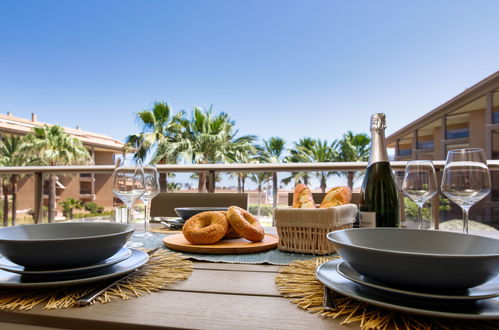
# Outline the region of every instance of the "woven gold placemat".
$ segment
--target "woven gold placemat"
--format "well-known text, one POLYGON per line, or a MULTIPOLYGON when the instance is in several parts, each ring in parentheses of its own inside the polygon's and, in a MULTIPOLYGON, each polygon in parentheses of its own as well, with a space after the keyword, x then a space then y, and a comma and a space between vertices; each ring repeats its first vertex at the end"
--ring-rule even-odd
POLYGON ((182 231, 180 230, 173 230, 166 227, 157 227, 155 228, 150 228, 149 231, 151 232, 167 234, 174 234, 179 233, 182 231))
MULTIPOLYGON (((149 261, 135 273, 115 286, 108 289, 94 301, 101 303, 108 303, 117 299, 126 300, 135 297, 139 297, 159 290, 178 281, 187 279, 192 274, 192 262, 182 255, 178 253, 168 252, 167 250, 161 249, 151 255, 149 261)), ((94 289, 103 285, 103 282, 95 282, 83 285, 62 287, 60 288, 32 288, 20 289, 18 288, 0 289, 0 309, 19 310, 29 310, 40 304, 45 309, 58 309, 75 307, 77 299, 86 293, 94 289)))
POLYGON ((315 269, 323 263, 336 258, 328 258, 319 258, 303 261, 294 261, 290 265, 282 267, 275 281, 277 286, 284 297, 291 298, 291 302, 295 304, 300 308, 327 318, 342 318, 341 324, 358 323, 361 329, 453 329, 499 329, 498 321, 483 321, 463 320, 428 317, 395 311, 363 303, 334 292, 334 300, 337 305, 337 309, 328 312, 322 308, 323 294, 323 284, 315 278, 315 269))

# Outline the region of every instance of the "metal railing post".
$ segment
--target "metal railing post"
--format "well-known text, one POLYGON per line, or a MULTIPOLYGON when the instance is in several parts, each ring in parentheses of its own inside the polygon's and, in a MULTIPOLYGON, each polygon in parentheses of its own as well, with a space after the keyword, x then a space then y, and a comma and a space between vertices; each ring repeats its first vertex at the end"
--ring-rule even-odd
POLYGON ((35 196, 34 197, 35 201, 34 210, 34 220, 36 224, 38 224, 42 222, 43 218, 43 173, 41 172, 36 172, 35 175, 35 187, 34 192, 35 196))

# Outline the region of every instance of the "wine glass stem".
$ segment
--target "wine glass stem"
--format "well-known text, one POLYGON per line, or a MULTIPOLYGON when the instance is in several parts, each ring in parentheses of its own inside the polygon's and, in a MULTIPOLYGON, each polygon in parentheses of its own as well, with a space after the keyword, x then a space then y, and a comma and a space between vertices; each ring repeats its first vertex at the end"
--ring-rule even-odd
POLYGON ((468 233, 468 220, 469 210, 467 208, 463 208, 463 233, 469 234, 468 233))
POLYGON ((148 202, 145 202, 144 205, 144 212, 145 212, 144 216, 145 220, 144 225, 144 230, 146 234, 149 230, 149 221, 148 206, 148 202))
POLYGON ((423 207, 422 205, 418 205, 418 215, 419 229, 423 229, 423 218, 422 211, 423 207))
POLYGON ((131 207, 127 206, 127 224, 132 224, 132 216, 131 207))

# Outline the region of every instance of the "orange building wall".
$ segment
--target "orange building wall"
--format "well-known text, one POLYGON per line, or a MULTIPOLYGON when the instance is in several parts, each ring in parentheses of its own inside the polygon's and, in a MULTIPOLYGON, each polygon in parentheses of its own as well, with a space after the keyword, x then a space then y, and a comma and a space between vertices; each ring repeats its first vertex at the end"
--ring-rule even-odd
POLYGON ((469 113, 469 129, 470 133, 469 142, 470 147, 478 147, 483 148, 485 145, 485 109, 477 110, 469 113))

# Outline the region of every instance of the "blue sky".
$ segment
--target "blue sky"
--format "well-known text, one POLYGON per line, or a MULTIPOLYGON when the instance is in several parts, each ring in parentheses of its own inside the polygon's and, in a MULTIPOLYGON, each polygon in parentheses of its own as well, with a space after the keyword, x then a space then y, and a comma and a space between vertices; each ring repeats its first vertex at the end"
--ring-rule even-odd
POLYGON ((0 0, 0 112, 27 118, 35 111, 41 121, 103 133, 122 140, 129 134, 139 130, 134 113, 151 107, 154 101, 166 100, 174 109, 191 111, 194 106, 209 107, 230 113, 242 134, 255 134, 262 138, 281 136, 291 143, 305 136, 333 141, 347 131, 368 132, 369 116, 375 112, 386 112, 388 120, 388 133, 394 132, 499 69, 499 19, 499 1, 491 0, 388 1, 378 0, 327 1, 267 0, 193 1, 138 1, 0 0))

